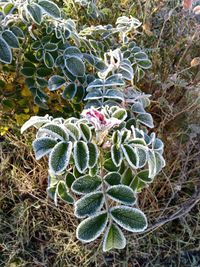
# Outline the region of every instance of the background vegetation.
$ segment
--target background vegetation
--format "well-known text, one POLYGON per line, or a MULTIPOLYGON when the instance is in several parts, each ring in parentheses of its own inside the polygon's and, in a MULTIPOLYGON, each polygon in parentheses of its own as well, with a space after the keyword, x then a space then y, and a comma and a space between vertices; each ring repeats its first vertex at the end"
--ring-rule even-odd
MULTIPOLYGON (((46 196, 47 171, 45 161, 36 162, 32 150, 31 144, 34 134, 29 133, 22 137, 19 133, 20 125, 32 115, 37 114, 43 115, 46 111, 40 110, 33 102, 21 76, 16 79, 14 73, 1 70, 1 78, 5 83, 0 83, 1 97, 1 119, 0 123, 1 131, 0 148, 1 160, 0 173, 0 266, 106 266, 192 266, 196 267, 200 265, 200 217, 199 213, 200 185, 200 125, 199 121, 200 109, 199 89, 200 83, 200 15, 196 15, 190 10, 183 10, 181 1, 159 1, 153 0, 139 1, 105 1, 101 0, 95 7, 83 7, 71 1, 63 1, 69 16, 74 19, 79 21, 80 25, 114 23, 117 17, 123 15, 133 15, 143 23, 136 41, 140 47, 144 47, 152 61, 153 66, 141 81, 137 84, 144 92, 152 94, 152 103, 149 110, 154 118, 157 135, 165 142, 165 156, 167 165, 162 173, 157 177, 152 185, 140 194, 139 205, 148 217, 150 227, 148 231, 139 235, 127 234, 128 244, 125 250, 119 252, 103 253, 98 242, 85 246, 75 239, 74 231, 77 220, 71 216, 72 212, 69 208, 61 203, 57 208, 46 196)), ((48 113, 58 116, 67 103, 59 99, 59 95, 50 96, 51 107, 48 113)), ((61 5, 61 1, 56 2, 61 5)))

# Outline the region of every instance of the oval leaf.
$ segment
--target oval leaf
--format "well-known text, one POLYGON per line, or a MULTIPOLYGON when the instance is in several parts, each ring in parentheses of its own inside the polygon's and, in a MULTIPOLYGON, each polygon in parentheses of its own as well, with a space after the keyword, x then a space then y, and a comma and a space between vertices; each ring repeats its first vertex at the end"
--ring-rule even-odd
POLYGON ((3 39, 4 39, 11 48, 19 48, 19 42, 17 38, 13 32, 9 30, 5 30, 2 34, 3 39))
POLYGON ((86 216, 89 216, 93 215, 102 208, 104 202, 103 193, 101 192, 94 192, 96 193, 92 193, 88 194, 80 199, 75 203, 75 216, 79 218, 82 218, 86 216))
POLYGON ((70 99, 74 98, 77 92, 77 85, 75 83, 71 83, 67 85, 64 90, 62 94, 62 97, 65 99, 70 99))
POLYGON ((50 91, 53 91, 58 89, 63 85, 64 85, 66 81, 65 80, 64 78, 58 75, 55 75, 51 77, 48 82, 48 87, 50 91))
POLYGON ((121 148, 118 147, 118 145, 113 145, 111 148, 111 155, 113 163, 118 167, 119 165, 120 167, 123 157, 123 156, 121 148))
POLYGON ((124 235, 119 227, 113 223, 112 223, 107 230, 105 234, 104 240, 103 243, 103 251, 106 252, 112 249, 123 249, 126 245, 126 240, 124 235))
POLYGON ((92 133, 90 128, 87 124, 81 123, 80 122, 79 126, 81 130, 81 134, 84 140, 84 141, 88 142, 86 141, 90 141, 92 137, 92 133))
POLYGON ((64 127, 61 126, 56 124, 51 123, 47 123, 49 124, 46 124, 42 127, 39 129, 37 136, 40 137, 40 135, 49 135, 50 137, 58 139, 64 141, 68 141, 69 137, 68 134, 64 128, 64 127))
POLYGON ((76 234, 77 238, 82 241, 85 242, 89 242, 93 241, 101 235, 101 234, 104 230, 107 223, 107 212, 102 212, 97 215, 86 219, 80 223, 77 229, 76 234))
POLYGON ((96 164, 97 163, 99 154, 98 149, 96 145, 97 144, 94 144, 90 142, 88 143, 87 144, 89 152, 89 160, 88 164, 89 168, 93 168, 96 164))
POLYGON ((116 185, 111 187, 107 190, 107 192, 108 196, 112 199, 116 201, 121 202, 121 203, 131 205, 135 203, 136 199, 134 193, 134 192, 130 187, 123 185, 116 185))
POLYGON ((68 166, 72 150, 72 142, 67 142, 69 143, 63 142, 59 142, 53 149, 50 154, 49 159, 49 164, 50 172, 52 172, 54 174, 61 174, 67 167, 68 166))
POLYGON ((72 137, 73 140, 79 140, 81 138, 81 134, 77 126, 71 123, 67 123, 65 124, 66 130, 68 133, 70 137, 72 137))
POLYGON ((64 181, 60 181, 58 185, 57 192, 58 192, 58 196, 65 202, 71 204, 75 203, 74 202, 74 200, 72 196, 68 193, 67 188, 64 181))
POLYGON ((81 59, 77 58, 79 57, 72 56, 72 57, 66 59, 65 63, 66 67, 71 74, 77 77, 80 77, 84 75, 85 73, 85 66, 81 59))
POLYGON ((82 141, 79 141, 75 143, 74 148, 74 157, 75 165, 77 169, 80 173, 82 173, 87 169, 89 160, 89 151, 88 147, 86 143, 82 141))
POLYGON ((119 173, 115 172, 112 172, 108 173, 108 174, 104 176, 105 181, 110 185, 116 185, 120 184, 121 179, 121 175, 119 173))
POLYGON ((42 18, 42 11, 40 7, 36 4, 33 4, 29 5, 28 3, 27 8, 27 10, 30 16, 35 23, 40 24, 41 24, 42 18))
POLYGON ((98 176, 94 176, 86 175, 79 178, 74 181, 71 187, 74 192, 78 194, 86 194, 94 191, 98 189, 100 186, 102 182, 101 178, 98 176))
POLYGON ((0 37, 0 61, 7 64, 10 64, 12 60, 12 55, 11 50, 7 43, 4 39, 0 37))
POLYGON ((52 139, 53 138, 43 137, 45 138, 40 138, 35 140, 33 143, 33 147, 35 155, 37 160, 41 159, 42 157, 48 154, 49 154, 53 147, 57 144, 56 140, 52 139))
POLYGON ((137 168, 138 163, 138 159, 136 154, 134 150, 130 145, 125 144, 121 146, 125 157, 129 165, 133 168, 137 168))
POLYGON ((115 222, 126 230, 130 231, 131 232, 140 232, 144 231, 147 227, 147 221, 146 217, 144 213, 138 209, 130 207, 124 206, 116 206, 112 208, 111 209, 111 215, 113 219, 115 222))
POLYGON ((61 13, 59 7, 54 3, 50 1, 44 0, 40 0, 38 4, 40 5, 45 12, 46 13, 51 16, 55 18, 59 18, 61 17, 61 13))

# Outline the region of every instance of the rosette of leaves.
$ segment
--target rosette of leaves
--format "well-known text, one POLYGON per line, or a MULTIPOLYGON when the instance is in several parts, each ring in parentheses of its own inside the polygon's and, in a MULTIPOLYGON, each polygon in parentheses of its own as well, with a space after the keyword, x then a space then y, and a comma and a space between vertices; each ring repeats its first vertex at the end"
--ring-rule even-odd
POLYGON ((125 109, 116 106, 110 107, 106 106, 99 110, 93 108, 84 110, 80 119, 74 118, 70 118, 65 120, 62 118, 54 119, 48 116, 42 117, 33 117, 22 126, 22 132, 33 126, 38 129, 36 139, 33 143, 33 149, 38 160, 45 156, 48 156, 49 175, 47 192, 57 205, 58 199, 61 199, 67 203, 74 205, 74 213, 76 217, 82 220, 76 231, 76 235, 78 239, 85 243, 93 241, 103 234, 103 250, 108 251, 113 248, 120 249, 124 248, 126 244, 126 239, 122 231, 122 229, 135 233, 141 232, 145 230, 147 226, 147 220, 145 214, 139 209, 134 207, 137 200, 137 194, 144 187, 149 185, 153 180, 155 176, 163 168, 165 163, 162 155, 163 151, 163 145, 160 139, 156 138, 154 134, 148 135, 143 131, 132 126, 129 130, 125 121, 127 117, 127 113, 125 109))

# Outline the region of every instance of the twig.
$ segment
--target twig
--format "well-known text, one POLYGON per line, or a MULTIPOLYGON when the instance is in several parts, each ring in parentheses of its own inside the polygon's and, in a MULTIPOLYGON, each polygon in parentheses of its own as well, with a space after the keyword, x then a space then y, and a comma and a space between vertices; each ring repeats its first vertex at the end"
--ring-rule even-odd
POLYGON ((153 231, 167 223, 179 218, 180 218, 185 215, 189 213, 194 206, 200 201, 200 184, 199 184, 197 189, 195 193, 193 194, 191 198, 184 203, 181 208, 169 217, 167 218, 161 218, 160 220, 153 224, 148 227, 143 233, 143 234, 146 233, 153 232, 153 231))

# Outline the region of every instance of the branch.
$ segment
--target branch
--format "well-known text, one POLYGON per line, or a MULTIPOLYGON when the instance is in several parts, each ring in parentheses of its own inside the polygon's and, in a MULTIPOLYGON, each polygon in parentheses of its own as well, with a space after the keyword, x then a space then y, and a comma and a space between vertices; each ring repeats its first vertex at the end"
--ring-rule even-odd
POLYGON ((200 201, 200 185, 199 183, 197 190, 192 196, 192 197, 185 202, 178 210, 178 211, 171 215, 170 217, 166 218, 161 218, 160 220, 153 224, 148 227, 143 233, 143 234, 146 233, 153 232, 153 231, 167 223, 179 218, 180 218, 185 215, 189 213, 194 206, 200 201))

